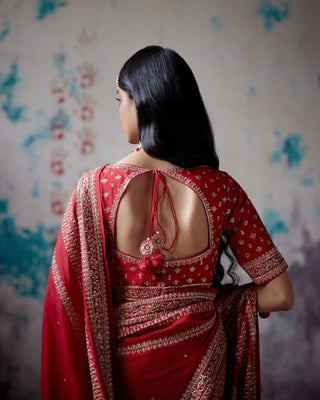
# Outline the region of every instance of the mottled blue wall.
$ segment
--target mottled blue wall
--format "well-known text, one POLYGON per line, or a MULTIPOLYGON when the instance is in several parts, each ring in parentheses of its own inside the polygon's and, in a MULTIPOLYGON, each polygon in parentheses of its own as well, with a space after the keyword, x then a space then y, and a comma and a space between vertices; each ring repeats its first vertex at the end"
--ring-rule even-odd
POLYGON ((129 0, 0 0, 0 280, 0 397, 4 399, 39 399, 39 376, 42 306, 52 252, 66 204, 82 171, 122 158, 129 149, 121 129, 115 97, 115 79, 124 60, 138 49, 149 44, 158 44, 173 48, 183 55, 195 73, 213 124, 222 167, 234 176, 248 192, 274 240, 288 261, 296 297, 294 309, 288 313, 276 313, 260 323, 263 399, 318 399, 320 394, 320 319, 318 303, 320 249, 320 56, 319 1, 238 0, 174 0, 133 2, 129 0))

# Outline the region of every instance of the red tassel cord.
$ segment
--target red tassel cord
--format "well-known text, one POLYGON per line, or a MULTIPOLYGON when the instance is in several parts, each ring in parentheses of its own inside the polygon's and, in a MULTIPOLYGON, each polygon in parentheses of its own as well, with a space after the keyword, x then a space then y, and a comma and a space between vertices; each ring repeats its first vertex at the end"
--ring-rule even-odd
POLYGON ((139 266, 142 270, 151 265, 157 269, 162 268, 164 264, 165 258, 160 252, 161 249, 168 251, 172 249, 176 241, 177 235, 177 225, 173 206, 171 197, 166 184, 166 177, 159 171, 155 171, 154 174, 152 186, 152 194, 149 215, 148 234, 148 238, 141 242, 140 251, 144 257, 139 264, 139 266), (161 200, 163 196, 167 196, 172 217, 174 222, 175 232, 173 240, 169 247, 163 247, 166 243, 166 235, 159 221, 158 208, 161 200), (163 183, 163 189, 159 195, 160 181, 163 183))

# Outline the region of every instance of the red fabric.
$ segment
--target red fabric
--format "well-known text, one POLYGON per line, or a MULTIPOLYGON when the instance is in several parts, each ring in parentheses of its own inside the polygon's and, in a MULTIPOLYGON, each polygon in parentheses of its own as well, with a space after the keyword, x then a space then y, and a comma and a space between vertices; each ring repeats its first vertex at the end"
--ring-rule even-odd
MULTIPOLYGON (((41 378, 42 394, 42 399, 88 399, 92 398, 88 360, 84 345, 80 343, 80 339, 75 332, 66 314, 63 306, 57 297, 56 291, 52 276, 50 273, 46 296, 43 324, 42 355, 42 374, 41 378)), ((85 331, 83 326, 82 335, 83 340, 85 337, 85 331)), ((78 313, 81 313, 81 306, 78 313)))
POLYGON ((80 181, 66 211, 57 243, 49 276, 44 308, 42 342, 41 391, 43 399, 114 399, 113 375, 114 371, 114 329, 110 282, 104 252, 105 248, 102 221, 101 202, 97 202, 95 191, 100 170, 85 174, 80 181))
POLYGON ((114 226, 117 208, 127 186, 135 176, 150 171, 128 166, 108 166, 83 175, 67 209, 62 225, 49 277, 44 309, 42 349, 42 399, 49 399, 169 399, 199 398, 222 399, 258 399, 260 395, 256 293, 254 284, 237 288, 224 288, 220 291, 210 288, 221 234, 225 232, 233 250, 256 283, 264 283, 281 273, 286 266, 242 189, 226 174, 203 166, 192 170, 177 169, 162 173, 186 184, 197 193, 204 205, 209 219, 209 249, 192 258, 165 262, 157 275, 152 266, 139 270, 135 267, 141 260, 121 253, 114 248, 114 226))
POLYGON ((199 398, 222 399, 258 399, 260 395, 259 352, 258 332, 256 310, 256 292, 253 284, 237 288, 224 288, 213 301, 217 291, 213 289, 186 288, 167 294, 164 288, 160 295, 142 299, 141 292, 138 300, 128 299, 116 309, 118 317, 118 378, 121 383, 119 395, 121 399, 137 399, 146 400, 152 398, 162 400, 169 399, 199 398), (188 294, 191 305, 181 304, 176 312, 179 295, 181 299, 188 294), (156 314, 157 296, 159 300, 159 310, 166 309, 166 315, 156 314), (174 318, 174 312, 179 314, 179 318, 174 318), (149 314, 151 319, 145 318, 149 314))
POLYGON ((116 212, 122 197, 127 187, 133 182, 134 178, 140 175, 154 172, 149 170, 129 165, 107 165, 101 172, 100 187, 104 216, 106 223, 106 233, 109 239, 107 251, 112 283, 117 285, 134 286, 152 286, 161 284, 163 286, 177 286, 193 284, 209 284, 213 278, 215 265, 218 258, 218 249, 223 233, 227 238, 228 242, 240 265, 249 275, 256 284, 265 284, 286 270, 287 264, 272 241, 259 216, 245 192, 235 180, 223 171, 218 171, 208 167, 199 167, 188 170, 178 168, 160 172, 161 176, 175 179, 183 183, 196 192, 202 202, 208 216, 209 234, 209 246, 207 250, 199 255, 165 264, 171 271, 170 266, 175 266, 174 273, 160 274, 154 275, 150 269, 146 269, 143 274, 138 274, 135 268, 141 260, 116 250, 114 241, 116 212), (185 266, 194 267, 186 270, 185 266))

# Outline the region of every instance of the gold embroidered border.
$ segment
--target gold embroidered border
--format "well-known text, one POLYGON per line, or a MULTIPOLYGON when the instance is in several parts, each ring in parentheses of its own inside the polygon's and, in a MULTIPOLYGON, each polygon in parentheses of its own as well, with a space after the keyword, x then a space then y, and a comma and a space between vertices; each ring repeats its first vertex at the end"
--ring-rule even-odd
POLYGON ((61 229, 62 236, 66 251, 68 255, 70 262, 71 267, 75 275, 76 280, 82 294, 83 291, 82 282, 81 259, 80 246, 79 239, 79 232, 77 222, 73 212, 73 196, 69 202, 62 222, 61 229))
POLYGON ((192 292, 192 290, 163 294, 160 296, 138 300, 134 302, 130 302, 119 305, 116 310, 116 315, 123 320, 127 320, 131 318, 136 318, 140 315, 143 317, 149 314, 154 314, 160 312, 169 312, 180 306, 182 304, 190 305, 190 301, 191 303, 201 302, 205 300, 214 300, 216 296, 216 291, 212 290, 208 290, 200 291, 195 288, 192 292))
MULTIPOLYGON (((84 174, 78 185, 77 194, 77 214, 78 218, 82 257, 84 284, 84 289, 87 309, 94 346, 96 353, 98 367, 94 362, 90 362, 90 371, 92 382, 94 397, 95 400, 104 399, 103 388, 100 386, 98 366, 99 367, 106 390, 110 399, 114 399, 112 368, 111 346, 110 342, 111 336, 108 315, 112 311, 107 308, 113 306, 108 304, 106 293, 106 282, 102 234, 101 230, 95 184, 95 177, 98 169, 96 169, 84 174)), ((90 345, 88 349, 90 352, 90 345)))
POLYGON ((119 346, 117 352, 118 356, 124 356, 132 354, 137 354, 148 351, 153 350, 164 347, 194 338, 211 329, 216 319, 216 315, 215 315, 205 323, 200 326, 189 329, 175 334, 158 339, 150 340, 142 342, 132 345, 119 346))
MULTIPOLYGON (((248 344, 247 334, 247 330, 241 332, 238 336, 236 356, 236 359, 239 360, 239 365, 241 365, 241 360, 244 360, 248 354, 253 354, 253 358, 251 367, 248 371, 247 365, 245 365, 246 371, 240 370, 239 373, 246 376, 245 383, 243 391, 243 400, 249 400, 257 398, 259 390, 256 384, 257 382, 257 372, 255 367, 257 354, 256 351, 250 351, 249 345, 251 348, 255 348, 258 340, 258 329, 255 335, 252 334, 250 344, 248 344)), ((246 307, 246 316, 249 322, 249 328, 258 324, 257 319, 257 301, 256 288, 252 286, 251 293, 252 293, 249 297, 251 301, 255 303, 255 307, 246 307)), ((243 297, 241 301, 244 301, 243 297)))
MULTIPOLYGON (((115 164, 111 164, 107 166, 113 168, 127 169, 142 172, 149 172, 154 170, 136 166, 131 164, 117 163, 115 164)), ((177 171, 181 172, 186 170, 182 167, 174 167, 176 168, 171 168, 162 170, 158 170, 164 173, 170 171, 177 171)))
MULTIPOLYGON (((180 290, 186 289, 190 290, 190 288, 208 289, 210 288, 210 283, 206 283, 202 284, 193 284, 177 286, 164 286, 166 287, 152 286, 147 287, 141 286, 113 286, 113 292, 116 293, 116 297, 121 299, 123 302, 127 302, 145 299, 163 295, 169 293, 176 292, 180 290)), ((210 289, 212 291, 214 289, 210 289)))
POLYGON ((82 348, 85 348, 85 343, 83 339, 83 332, 75 310, 66 288, 61 277, 56 260, 55 254, 54 253, 51 267, 55 286, 62 304, 65 310, 69 320, 75 332, 75 335, 80 342, 82 348))
POLYGON ((219 325, 217 331, 212 338, 207 350, 190 382, 180 400, 204 400, 208 399, 212 400, 221 399, 224 391, 225 381, 225 365, 224 361, 226 357, 226 339, 222 324, 218 320, 219 325))
POLYGON ((172 322, 180 318, 197 313, 206 311, 213 310, 213 305, 212 301, 207 301, 199 303, 190 305, 180 308, 169 313, 160 313, 156 315, 147 315, 145 319, 149 320, 146 322, 137 324, 137 320, 133 319, 132 326, 126 326, 118 330, 118 339, 124 337, 137 333, 155 326, 159 327, 172 322))
POLYGON ((104 396, 102 388, 101 388, 99 380, 98 375, 96 372, 96 367, 92 350, 88 336, 88 332, 86 328, 86 342, 87 350, 91 380, 92 388, 93 399, 98 400, 106 400, 105 396, 104 396))
POLYGON ((138 302, 137 301, 136 308, 132 309, 115 309, 115 318, 119 327, 129 326, 147 321, 150 321, 161 316, 169 313, 190 306, 195 302, 189 300, 177 302, 173 302, 168 303, 164 301, 163 304, 159 298, 154 304, 146 304, 138 302))
MULTIPOLYGON (((196 183, 195 183, 189 178, 180 174, 178 170, 169 170, 164 173, 182 183, 183 183, 192 189, 197 195, 201 201, 207 216, 209 235, 208 241, 209 245, 207 250, 199 255, 186 260, 186 264, 191 264, 187 261, 191 260, 191 263, 195 263, 201 261, 205 258, 209 257, 214 250, 216 246, 214 240, 214 230, 213 217, 209 202, 203 192, 196 183)), ((178 264, 176 265, 184 265, 184 263, 178 264)), ((180 262, 181 260, 176 261, 180 262)), ((173 266, 172 262, 170 262, 173 266)))
MULTIPOLYGON (((145 172, 144 170, 136 167, 135 170, 137 171, 126 177, 124 181, 120 186, 115 196, 113 196, 112 204, 111 209, 109 223, 107 227, 107 232, 110 239, 110 243, 112 244, 112 247, 116 252, 114 240, 115 230, 115 222, 116 214, 118 209, 119 203, 124 192, 128 185, 131 181, 133 179, 142 173, 145 172)), ((124 254, 119 252, 120 257, 121 256, 125 256, 124 254)), ((111 165, 108 167, 112 168, 116 166, 111 165)), ((132 168, 127 168, 130 169, 132 168)))
POLYGON ((263 266, 264 273, 258 277, 252 278, 256 284, 263 284, 270 281, 275 277, 279 275, 287 269, 287 265, 285 261, 277 248, 273 247, 271 250, 252 261, 242 264, 243 269, 247 272, 249 276, 256 276, 256 271, 258 268, 258 272, 263 266))

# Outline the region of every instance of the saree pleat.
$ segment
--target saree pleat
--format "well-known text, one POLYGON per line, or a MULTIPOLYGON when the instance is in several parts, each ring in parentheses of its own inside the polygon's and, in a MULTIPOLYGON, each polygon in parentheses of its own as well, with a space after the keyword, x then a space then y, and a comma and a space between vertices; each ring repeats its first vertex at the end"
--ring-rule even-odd
POLYGON ((257 324, 256 309, 256 292, 253 284, 235 289, 226 288, 219 292, 215 289, 185 288, 176 292, 124 303, 115 308, 117 324, 117 333, 118 379, 126 385, 120 385, 120 399, 167 399, 170 392, 170 399, 258 399, 260 395, 257 324))
POLYGON ((215 302, 216 309, 221 318, 226 335, 227 341, 227 367, 226 376, 225 399, 260 399, 260 370, 259 347, 259 336, 257 312, 257 294, 255 284, 248 284, 240 287, 224 286, 220 291, 215 302))
POLYGON ((192 290, 184 288, 180 291, 159 296, 147 298, 123 304, 114 312, 121 318, 117 319, 118 331, 118 344, 117 348, 118 362, 118 378, 126 384, 121 389, 120 398, 141 399, 167 399, 170 392, 170 399, 190 399, 207 398, 218 399, 222 398, 224 387, 226 356, 226 338, 220 319, 214 310, 213 303, 216 294, 214 290, 196 288, 192 290))

